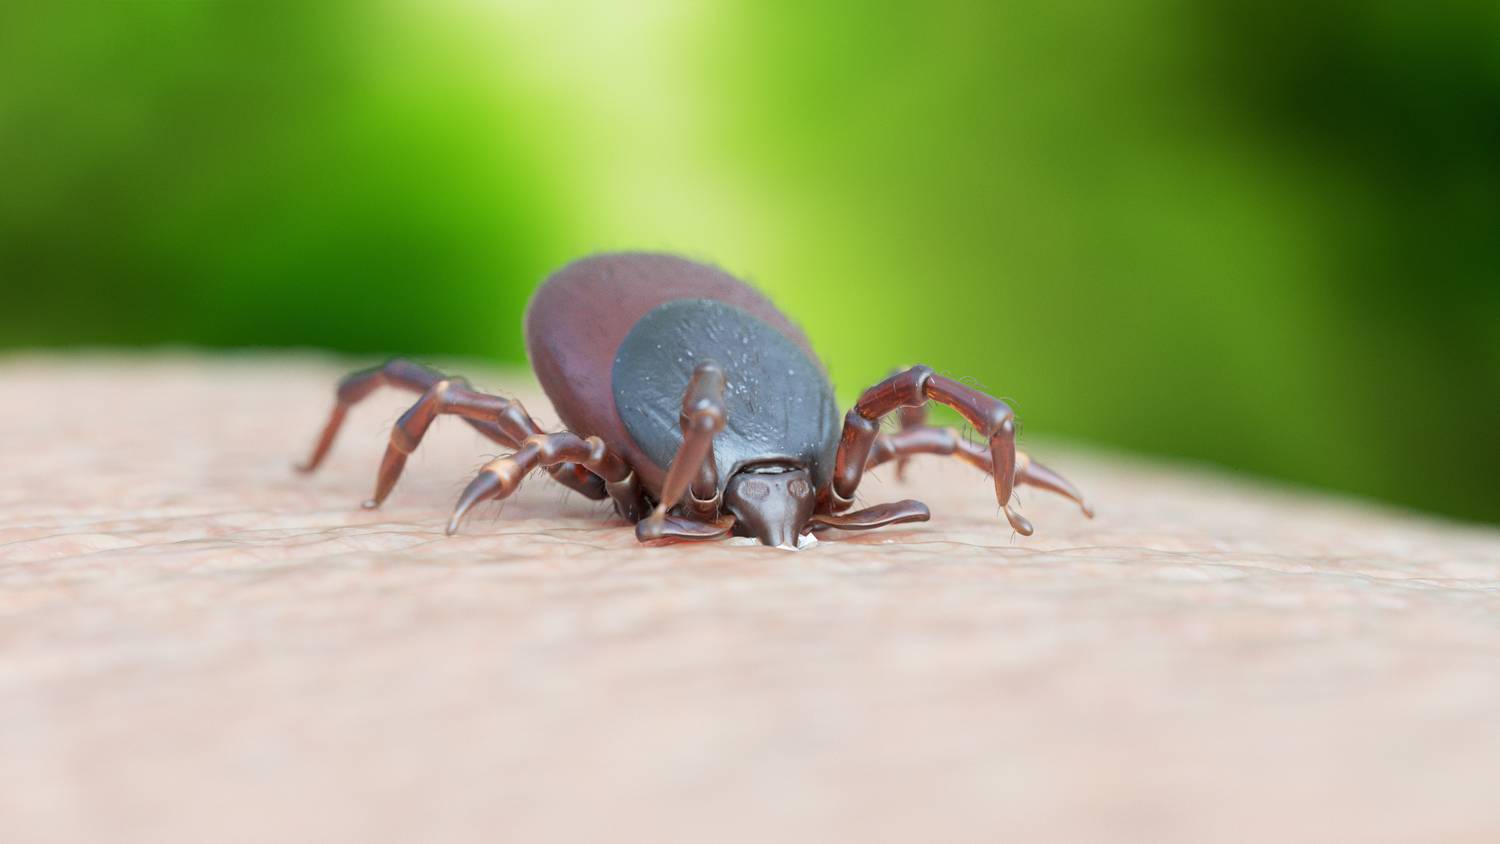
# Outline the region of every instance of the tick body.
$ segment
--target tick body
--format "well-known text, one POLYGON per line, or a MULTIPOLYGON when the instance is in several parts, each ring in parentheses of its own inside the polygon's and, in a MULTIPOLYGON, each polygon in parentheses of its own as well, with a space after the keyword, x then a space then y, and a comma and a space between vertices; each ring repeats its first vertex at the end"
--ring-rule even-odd
POLYGON ((384 383, 423 393, 395 425, 369 506, 379 506, 433 419, 443 413, 462 416, 480 432, 515 451, 486 465, 461 496, 448 528, 452 532, 475 503, 510 495, 529 472, 543 467, 557 480, 593 499, 609 498, 643 541, 752 535, 767 545, 794 547, 802 534, 829 529, 858 530, 929 518, 925 505, 909 500, 851 510, 864 470, 919 453, 955 456, 994 476, 996 494, 1013 529, 1028 536, 1032 526, 1009 505, 1015 484, 1031 484, 1068 497, 1091 515, 1081 496, 1066 480, 1014 449, 1015 417, 1004 403, 920 365, 896 374, 866 391, 842 419, 827 374, 803 333, 758 291, 716 268, 668 255, 630 253, 595 256, 572 263, 553 274, 534 295, 526 316, 526 342, 533 369, 567 430, 551 434, 541 431, 518 402, 470 390, 466 382, 401 359, 348 376, 340 385, 334 410, 304 469, 315 469, 327 452, 349 407, 384 383), (955 408, 985 440, 972 443, 952 429, 926 426, 922 409, 931 399, 955 408), (882 434, 879 420, 900 410, 901 430, 882 434))

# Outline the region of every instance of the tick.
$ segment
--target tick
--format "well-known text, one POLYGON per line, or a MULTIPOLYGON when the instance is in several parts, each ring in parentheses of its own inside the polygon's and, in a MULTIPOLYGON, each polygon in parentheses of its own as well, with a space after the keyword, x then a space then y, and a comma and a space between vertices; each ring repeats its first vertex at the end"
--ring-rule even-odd
POLYGON ((851 510, 865 470, 917 454, 953 455, 992 476, 997 499, 1014 531, 1030 536, 1033 527, 1010 503, 1015 485, 1028 484, 1070 498, 1091 518, 1089 506, 1066 479, 1015 449, 1015 416, 1006 403, 921 365, 899 372, 867 390, 842 419, 826 371, 802 332, 763 295, 720 269, 669 255, 628 253, 587 257, 558 270, 534 293, 525 320, 526 344, 535 373, 567 431, 544 433, 518 401, 472 390, 466 381, 403 359, 353 373, 339 383, 334 409, 303 470, 313 471, 325 457, 350 407, 384 384, 423 394, 395 423, 367 508, 377 507, 389 495, 408 459, 438 414, 453 414, 513 452, 488 463, 462 493, 446 528, 451 535, 476 503, 508 497, 535 468, 592 500, 610 499, 641 540, 704 540, 747 534, 770 546, 796 547, 801 536, 828 529, 859 530, 929 519, 927 506, 912 499, 851 510), (929 399, 955 409, 984 440, 970 443, 956 429, 927 426, 924 409, 929 399), (901 429, 883 434, 880 420, 899 410, 901 429))

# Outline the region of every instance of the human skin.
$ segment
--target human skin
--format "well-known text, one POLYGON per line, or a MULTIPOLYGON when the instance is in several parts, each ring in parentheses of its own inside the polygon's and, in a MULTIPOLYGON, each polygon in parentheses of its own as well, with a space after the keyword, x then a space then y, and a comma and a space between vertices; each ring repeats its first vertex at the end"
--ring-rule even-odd
MULTIPOLYGON (((1500 824, 1500 532, 1252 482, 1209 470, 1156 465, 1045 443, 1049 461, 1087 491, 1099 517, 1085 521, 1068 502, 1022 490, 1031 539, 1010 532, 987 479, 957 461, 916 457, 903 484, 885 466, 860 487, 863 503, 914 497, 931 505, 931 522, 828 538, 798 553, 741 541, 643 548, 623 521, 538 474, 501 508, 480 513, 451 539, 442 530, 458 490, 497 447, 453 420, 440 420, 382 510, 362 511, 391 422, 412 396, 385 392, 360 405, 319 475, 294 474, 350 362, 294 355, 180 356, 11 356, 0 372, 0 819, 10 841, 469 840, 1071 840, 1494 841, 1500 824)), ((482 388, 519 396, 545 428, 554 417, 527 375, 456 366, 482 388)))

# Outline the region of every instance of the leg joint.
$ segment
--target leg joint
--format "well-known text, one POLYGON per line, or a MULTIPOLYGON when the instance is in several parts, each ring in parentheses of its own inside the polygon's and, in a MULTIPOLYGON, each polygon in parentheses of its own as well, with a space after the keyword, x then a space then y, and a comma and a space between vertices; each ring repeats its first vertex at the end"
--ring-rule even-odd
POLYGON ((872 438, 879 432, 880 424, 879 418, 871 418, 864 415, 857 406, 848 411, 845 418, 845 434, 846 440, 851 432, 855 432, 872 438))
POLYGON ((919 365, 891 377, 866 391, 855 404, 855 408, 863 418, 877 420, 892 411, 902 407, 921 407, 928 401, 928 385, 935 374, 930 367, 919 365))
POLYGON ((907 375, 910 379, 909 393, 902 396, 903 400, 902 405, 908 407, 922 406, 928 399, 926 390, 929 382, 935 373, 930 367, 923 365, 917 365, 908 370, 907 375))
POLYGON ((1004 403, 998 403, 986 411, 984 421, 987 435, 992 437, 998 435, 1013 435, 1015 426, 1013 410, 1004 403))
POLYGON ((701 399, 693 407, 686 409, 687 416, 685 429, 712 435, 721 432, 726 424, 726 415, 722 404, 714 400, 708 399, 701 399))

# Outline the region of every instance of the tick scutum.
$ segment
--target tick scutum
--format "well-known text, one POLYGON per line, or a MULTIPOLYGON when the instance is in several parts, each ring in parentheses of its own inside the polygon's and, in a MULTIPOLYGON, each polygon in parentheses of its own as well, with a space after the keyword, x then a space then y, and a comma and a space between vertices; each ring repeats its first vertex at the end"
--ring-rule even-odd
POLYGON ((715 465, 721 491, 735 471, 747 465, 777 461, 807 468, 819 489, 830 481, 841 419, 834 393, 820 365, 780 331, 743 309, 712 299, 680 299, 659 305, 636 322, 619 347, 612 369, 613 398, 617 412, 630 436, 656 467, 665 471, 682 442, 679 420, 683 394, 695 365, 708 360, 718 363, 725 373, 726 428, 714 440, 715 465))

